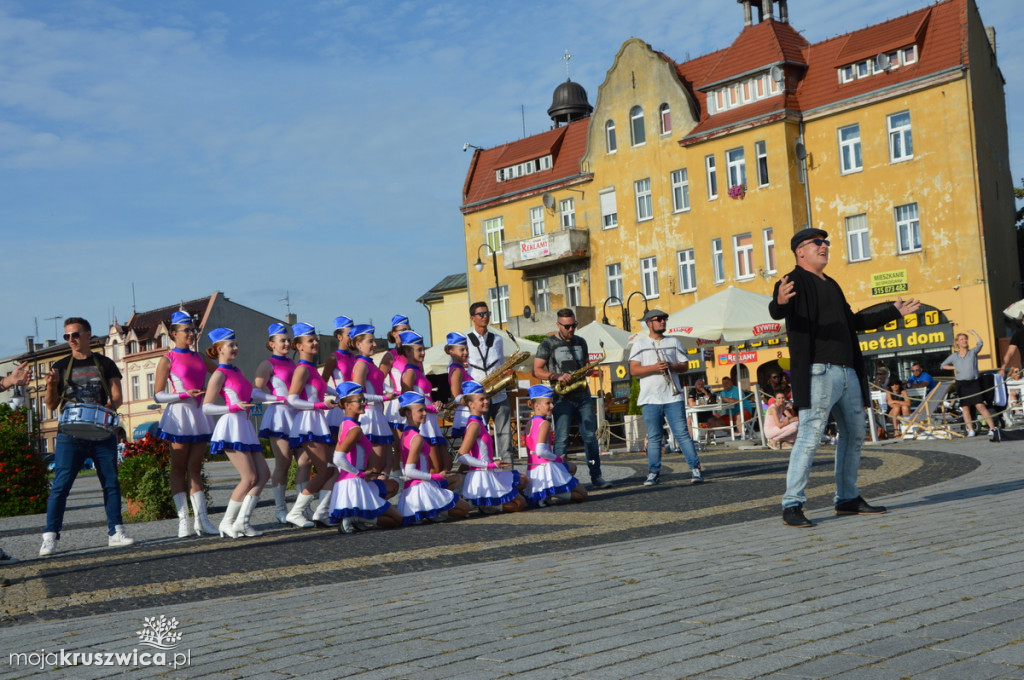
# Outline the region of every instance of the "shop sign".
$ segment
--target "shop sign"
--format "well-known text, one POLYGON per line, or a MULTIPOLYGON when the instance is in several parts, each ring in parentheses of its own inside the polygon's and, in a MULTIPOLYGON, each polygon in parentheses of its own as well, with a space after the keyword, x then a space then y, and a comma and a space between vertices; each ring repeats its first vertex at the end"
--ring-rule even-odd
POLYGON ((723 354, 718 356, 718 366, 724 366, 735 365, 738 361, 745 364, 755 362, 757 361, 757 351, 747 351, 749 352, 729 353, 723 354))
POLYGON ((525 240, 520 242, 520 253, 522 261, 535 258, 548 256, 550 253, 550 244, 548 234, 525 240))
POLYGON ((932 326, 926 326, 919 329, 915 328, 905 328, 859 335, 858 340, 862 354, 868 355, 886 352, 911 352, 919 350, 943 347, 951 348, 954 338, 953 325, 948 323, 932 326))
POLYGON ((871 296, 876 297, 908 292, 908 273, 906 269, 883 272, 871 273, 871 296))

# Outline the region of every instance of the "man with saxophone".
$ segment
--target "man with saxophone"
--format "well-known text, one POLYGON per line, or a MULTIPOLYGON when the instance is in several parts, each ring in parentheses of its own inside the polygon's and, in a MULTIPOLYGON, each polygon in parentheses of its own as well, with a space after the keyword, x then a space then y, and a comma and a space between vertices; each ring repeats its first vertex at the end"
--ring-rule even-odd
MULTIPOLYGON (((473 302, 469 309, 473 328, 466 333, 469 344, 468 353, 468 364, 470 375, 476 382, 483 382, 489 374, 504 365, 505 357, 502 338, 487 329, 492 315, 486 302, 473 302)), ((511 407, 507 394, 502 390, 491 395, 488 418, 494 421, 495 443, 495 453, 504 463, 513 463, 513 451, 510 425, 511 419, 511 407)))
POLYGON ((556 389, 553 414, 555 434, 554 452, 555 456, 565 456, 569 433, 573 420, 577 419, 593 488, 604 489, 612 486, 601 475, 600 452, 596 434, 596 416, 589 388, 582 377, 574 374, 587 367, 589 355, 587 343, 584 339, 575 336, 577 324, 573 309, 564 308, 557 311, 557 332, 541 342, 535 355, 532 373, 538 380, 550 382, 556 389))
POLYGON ((641 320, 649 327, 648 337, 638 336, 632 346, 629 358, 630 373, 639 379, 640 389, 638 403, 641 407, 647 433, 647 450, 649 473, 643 485, 650 486, 658 484, 660 479, 663 431, 663 420, 667 422, 691 470, 691 483, 703 483, 703 476, 699 459, 686 422, 685 405, 685 392, 680 388, 677 374, 686 370, 687 363, 678 339, 665 336, 667 313, 657 309, 650 309, 641 320))

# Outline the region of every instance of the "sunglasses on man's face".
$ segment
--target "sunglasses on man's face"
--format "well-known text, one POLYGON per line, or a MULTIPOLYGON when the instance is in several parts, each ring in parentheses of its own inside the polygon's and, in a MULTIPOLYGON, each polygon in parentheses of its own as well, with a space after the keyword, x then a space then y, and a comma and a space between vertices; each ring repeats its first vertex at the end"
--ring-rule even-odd
POLYGON ((578 323, 573 323, 571 324, 558 324, 561 326, 565 329, 574 329, 578 327, 578 323))
POLYGON ((72 339, 78 340, 81 336, 81 332, 77 331, 72 333, 65 333, 62 338, 66 341, 70 341, 72 339))
POLYGON ((486 317, 492 316, 490 311, 482 311, 484 312, 479 312, 475 313, 475 316, 486 317))
POLYGON ((830 246, 830 242, 828 239, 817 238, 804 242, 801 246, 812 244, 818 246, 824 245, 826 246, 830 246))

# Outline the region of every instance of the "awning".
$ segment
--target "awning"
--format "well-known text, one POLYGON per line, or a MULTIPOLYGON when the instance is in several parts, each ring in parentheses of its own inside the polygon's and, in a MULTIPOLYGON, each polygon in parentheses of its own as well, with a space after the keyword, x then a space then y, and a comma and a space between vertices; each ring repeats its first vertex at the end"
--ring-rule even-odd
POLYGON ((148 433, 156 436, 159 425, 159 421, 151 421, 153 422, 144 423, 136 426, 132 434, 132 441, 144 439, 148 433))

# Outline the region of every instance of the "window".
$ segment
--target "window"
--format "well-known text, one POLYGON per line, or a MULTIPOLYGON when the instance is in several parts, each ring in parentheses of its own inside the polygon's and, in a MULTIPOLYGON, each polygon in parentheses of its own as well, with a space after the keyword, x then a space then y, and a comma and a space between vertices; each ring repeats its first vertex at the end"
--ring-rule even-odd
POLYGON ((546 277, 534 280, 534 303, 537 312, 545 312, 550 310, 550 290, 549 279, 546 277))
POLYGON ((866 214, 852 215, 845 218, 846 237, 848 257, 849 262, 869 260, 870 254, 869 235, 866 214))
POLYGON ((721 239, 716 238, 712 240, 712 254, 713 274, 714 282, 717 284, 723 283, 725 280, 723 251, 721 239))
POLYGON ((773 228, 768 228, 763 230, 763 242, 765 254, 765 269, 767 273, 774 273, 778 270, 776 268, 775 251, 774 232, 773 228))
POLYGON ((131 378, 132 397, 133 401, 137 401, 141 399, 140 385, 139 376, 134 374, 131 378))
POLYGON ((575 217, 574 198, 568 198, 560 201, 561 224, 563 229, 574 229, 576 225, 575 217))
POLYGON ((606 149, 607 153, 613 153, 617 150, 616 133, 614 121, 608 120, 605 125, 606 149))
POLYGON ((769 185, 768 165, 767 160, 766 141, 757 141, 754 146, 755 150, 758 184, 761 187, 769 185))
POLYGON ((908 65, 913 63, 917 61, 916 49, 916 45, 912 45, 912 46, 905 48, 901 51, 901 55, 902 61, 904 65, 908 65))
POLYGON ((752 235, 748 233, 733 236, 733 242, 736 279, 748 279, 754 277, 753 258, 753 248, 752 235))
POLYGON ((147 397, 151 399, 154 395, 155 373, 150 373, 146 375, 147 389, 147 397))
POLYGON ((160 337, 160 348, 166 348, 170 347, 170 340, 169 335, 163 333, 160 337))
POLYGON ((527 161, 511 166, 501 168, 496 171, 496 180, 499 182, 505 181, 551 169, 553 162, 551 154, 545 156, 527 161))
POLYGON ((918 208, 916 202, 895 207, 895 217, 898 239, 898 253, 921 251, 921 241, 918 208))
POLYGON ((650 178, 634 181, 637 221, 643 221, 651 219, 653 216, 652 198, 650 184, 650 178))
POLYGON ((657 270, 657 257, 641 258, 641 286, 643 295, 649 299, 659 296, 659 290, 657 270))
POLYGON ((715 159, 714 155, 708 155, 705 159, 706 174, 707 182, 708 199, 712 200, 716 199, 718 195, 717 178, 715 159))
POLYGON ((672 171, 670 175, 672 190, 673 212, 680 212, 690 210, 690 203, 688 177, 687 169, 684 169, 672 171))
POLYGON ((138 353, 138 341, 133 340, 127 343, 127 354, 133 354, 138 353))
POLYGON ((622 268, 620 262, 606 266, 607 298, 617 298, 621 302, 623 293, 622 272, 622 268))
POLYGON ((842 127, 838 131, 840 152, 841 172, 843 174, 860 171, 863 169, 861 154, 861 142, 860 137, 859 124, 842 127))
POLYGON ((112 360, 117 361, 120 359, 120 345, 117 341, 113 341, 111 348, 111 356, 112 360))
POLYGON ((614 188, 604 190, 599 193, 599 197, 602 219, 602 228, 606 229, 618 226, 616 197, 614 188))
POLYGON ((485 238, 490 251, 501 254, 504 235, 503 217, 498 217, 484 221, 485 238))
POLYGON ((887 116, 889 142, 890 162, 898 162, 908 160, 913 157, 911 123, 909 111, 905 111, 887 116))
POLYGON ((632 145, 637 146, 645 144, 644 115, 641 106, 634 106, 630 112, 630 124, 632 145))
POLYGON ((686 249, 677 252, 677 262, 679 291, 680 293, 696 291, 695 258, 694 249, 686 249))
POLYGON ((663 103, 660 107, 659 111, 660 115, 661 133, 662 135, 670 133, 672 128, 671 123, 671 117, 670 108, 667 103, 663 103))
POLYGON ((840 82, 844 83, 849 82, 855 79, 855 70, 853 65, 847 65, 849 66, 842 67, 839 72, 840 74, 840 82))
POLYGON ((531 207, 529 213, 531 232, 531 236, 537 236, 545 234, 545 225, 544 210, 543 206, 531 207))
POLYGON ((735 186, 746 185, 744 149, 742 147, 726 151, 727 170, 729 186, 730 188, 735 186))
POLYGON ((496 323, 507 322, 509 318, 509 289, 508 285, 503 285, 498 288, 488 288, 488 301, 489 307, 496 315, 492 318, 496 323))
POLYGON ((582 304, 581 291, 581 276, 580 272, 570 272, 565 276, 566 292, 566 306, 571 307, 577 307, 582 304))

